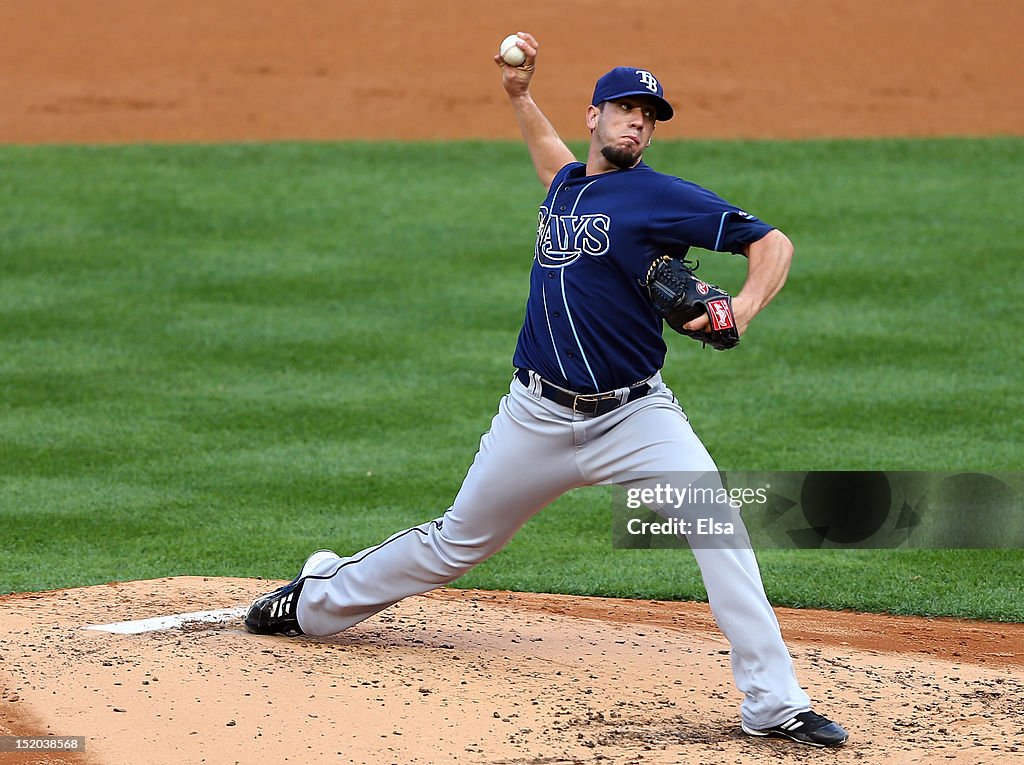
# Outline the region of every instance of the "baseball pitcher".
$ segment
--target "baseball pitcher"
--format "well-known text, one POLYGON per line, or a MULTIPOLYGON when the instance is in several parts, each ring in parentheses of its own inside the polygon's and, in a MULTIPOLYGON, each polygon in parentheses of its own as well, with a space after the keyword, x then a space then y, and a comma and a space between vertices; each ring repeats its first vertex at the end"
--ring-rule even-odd
MULTIPOLYGON (((776 296, 786 279, 794 247, 783 233, 699 185, 654 171, 642 160, 658 123, 674 116, 659 80, 646 68, 620 66, 599 77, 584 116, 591 135, 586 160, 578 162, 530 95, 539 46, 533 36, 519 32, 517 44, 526 59, 516 67, 495 56, 504 86, 546 196, 539 209, 527 307, 513 358, 515 373, 452 505, 437 519, 399 532, 375 546, 344 557, 324 549, 313 553, 291 583, 254 601, 244 621, 251 633, 322 636, 342 631, 402 599, 449 583, 500 550, 526 521, 564 493, 578 486, 649 481, 670 474, 702 474, 721 485, 717 467, 660 372, 665 358, 664 324, 719 350, 735 346, 754 317, 776 296), (748 275, 735 297, 697 278, 683 260, 692 247, 746 256, 748 275)), ((717 624, 730 642, 734 680, 742 695, 741 729, 752 736, 781 736, 812 746, 839 746, 848 739, 844 728, 812 711, 809 698, 799 684, 748 544, 692 545, 717 624)))

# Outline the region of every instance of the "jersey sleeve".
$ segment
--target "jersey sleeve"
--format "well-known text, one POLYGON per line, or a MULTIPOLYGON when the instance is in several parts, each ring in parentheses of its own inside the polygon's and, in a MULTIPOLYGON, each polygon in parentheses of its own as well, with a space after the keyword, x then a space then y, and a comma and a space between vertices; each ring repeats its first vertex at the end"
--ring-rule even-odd
POLYGON ((649 222, 652 235, 657 243, 673 248, 694 246, 712 251, 742 253, 746 245, 759 240, 774 228, 697 184, 674 178, 660 193, 652 206, 649 222))

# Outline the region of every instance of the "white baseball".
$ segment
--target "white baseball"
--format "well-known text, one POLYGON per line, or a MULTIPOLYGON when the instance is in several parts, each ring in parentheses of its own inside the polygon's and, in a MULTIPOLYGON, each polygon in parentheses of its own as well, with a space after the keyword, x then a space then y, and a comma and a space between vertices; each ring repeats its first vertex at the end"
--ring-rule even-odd
POLYGON ((516 44, 519 38, 516 34, 511 34, 501 42, 499 50, 501 58, 509 65, 516 67, 520 66, 526 61, 526 54, 516 44))

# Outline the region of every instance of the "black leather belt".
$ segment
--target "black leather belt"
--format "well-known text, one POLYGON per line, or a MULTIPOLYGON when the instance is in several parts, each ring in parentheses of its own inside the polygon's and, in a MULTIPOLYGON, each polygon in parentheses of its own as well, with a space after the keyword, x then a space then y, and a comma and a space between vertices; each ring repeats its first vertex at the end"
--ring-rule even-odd
MULTIPOLYGON (((614 392, 607 392, 591 394, 581 394, 563 389, 539 377, 541 385, 541 396, 553 402, 582 414, 599 416, 612 411, 624 403, 631 402, 645 396, 654 389, 649 383, 644 382, 631 387, 623 402, 619 394, 614 392)), ((518 381, 529 388, 531 384, 530 372, 523 369, 517 369, 515 375, 518 381)))

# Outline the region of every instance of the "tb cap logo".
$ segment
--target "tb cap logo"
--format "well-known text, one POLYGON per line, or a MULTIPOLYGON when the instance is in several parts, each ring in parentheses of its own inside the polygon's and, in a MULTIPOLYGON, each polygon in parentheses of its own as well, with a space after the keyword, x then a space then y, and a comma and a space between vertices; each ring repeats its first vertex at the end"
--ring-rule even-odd
POLYGON ((639 69, 635 71, 639 78, 641 84, 653 93, 657 94, 659 90, 659 85, 657 80, 650 71, 639 69))

